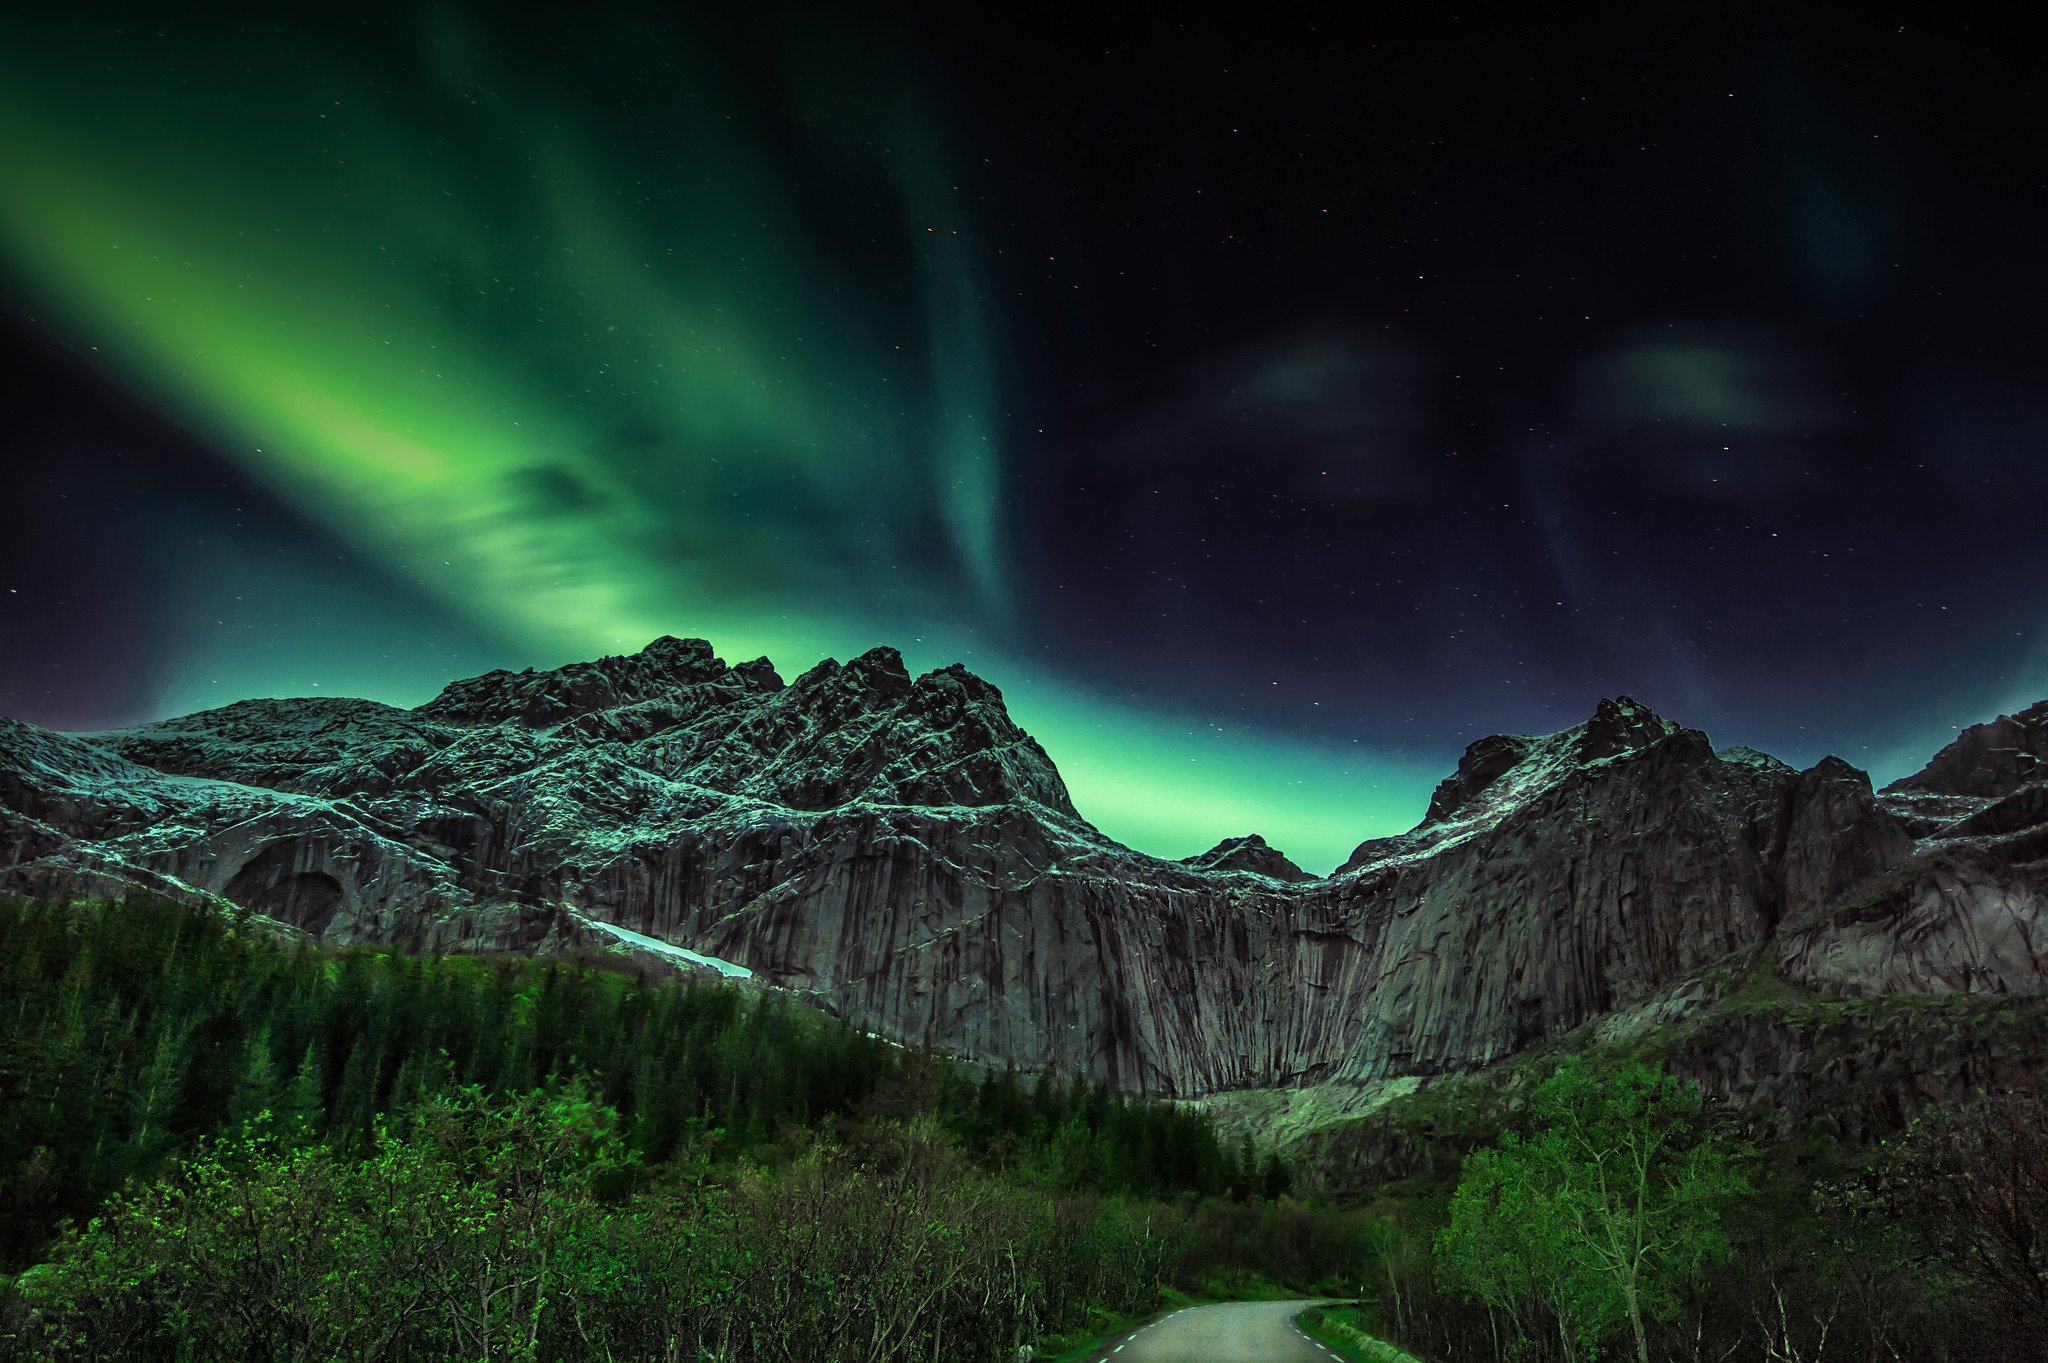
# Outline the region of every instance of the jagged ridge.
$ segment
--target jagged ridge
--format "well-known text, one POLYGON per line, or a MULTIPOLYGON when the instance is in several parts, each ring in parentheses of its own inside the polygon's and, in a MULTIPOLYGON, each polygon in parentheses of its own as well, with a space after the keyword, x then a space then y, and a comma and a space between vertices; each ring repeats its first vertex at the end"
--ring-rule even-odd
POLYGON ((1919 776, 1876 796, 1864 774, 1832 758, 1803 773, 1745 748, 1721 750, 1624 696, 1555 736, 1496 736, 1472 745, 1410 833, 1364 843, 1333 877, 1310 877, 1258 838, 1233 839, 1181 864, 1123 849, 1079 817, 1051 760, 1008 716, 997 689, 957 666, 911 679, 894 649, 818 665, 786 687, 765 659, 729 667, 701 640, 660 639, 637 655, 456 683, 416 711, 346 700, 257 701, 104 735, 62 736, 6 720, 0 732, 0 885, 90 895, 136 886, 244 904, 332 942, 408 942, 414 949, 535 951, 608 941, 606 923, 727 962, 898 1037, 926 1037, 970 1057, 1085 1073, 1129 1090, 1185 1095, 1314 1080, 1355 1085, 1474 1069, 1632 1003, 1732 952, 1769 948, 1790 980, 1837 994, 1897 990, 2040 991, 2040 848, 2048 807, 2031 755, 2044 706, 1965 734, 1919 776))

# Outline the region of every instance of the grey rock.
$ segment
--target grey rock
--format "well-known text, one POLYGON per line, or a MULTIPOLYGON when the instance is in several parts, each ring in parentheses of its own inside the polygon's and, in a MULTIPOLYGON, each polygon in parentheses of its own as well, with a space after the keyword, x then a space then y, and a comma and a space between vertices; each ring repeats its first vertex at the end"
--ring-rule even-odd
POLYGON ((1471 1071, 1644 999, 1706 964, 1743 950, 1776 950, 1788 975, 1839 993, 1899 989, 2041 992, 2037 870, 2044 804, 2030 787, 1961 795, 1919 787, 1874 794, 1864 774, 1832 757, 1803 773, 1746 748, 1723 750, 1624 696, 1562 734, 1494 737, 1472 745, 1413 831, 1364 843, 1332 877, 1312 877, 1254 836, 1177 863, 1122 848, 1081 818, 1049 756, 1010 719, 998 689, 956 665, 913 678, 892 648, 820 664, 785 686, 766 659, 729 667, 703 641, 663 639, 635 655, 457 682, 417 710, 335 699, 253 701, 133 729, 80 737, 0 720, 0 888, 85 896, 137 889, 242 905, 331 944, 405 942, 414 950, 535 952, 604 945, 607 923, 752 970, 756 979, 895 1037, 931 1040, 965 1058, 1083 1074, 1126 1090, 1180 1096, 1319 1081, 1358 1084, 1471 1071))
POLYGON ((1314 879, 1276 849, 1271 848, 1259 834, 1223 840, 1206 852, 1182 860, 1181 864, 1206 872, 1244 872, 1286 882, 1314 879))
POLYGON ((1939 751, 1920 772, 1892 783, 1886 793, 1924 792, 1952 796, 1999 797, 2048 776, 2048 700, 2044 700, 2015 715, 1998 715, 1994 720, 1965 728, 1956 739, 1939 751))

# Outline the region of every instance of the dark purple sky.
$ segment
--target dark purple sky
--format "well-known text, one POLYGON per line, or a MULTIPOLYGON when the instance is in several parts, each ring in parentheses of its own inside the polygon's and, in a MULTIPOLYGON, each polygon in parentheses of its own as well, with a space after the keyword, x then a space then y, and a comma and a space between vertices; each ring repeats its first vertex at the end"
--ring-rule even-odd
MULTIPOLYGON (((1622 691, 1715 735, 1809 761, 1828 748, 1893 775, 1952 726, 2048 694, 2048 346, 2048 218, 2037 48, 2012 7, 1645 7, 1566 18, 1513 6, 1276 13, 1252 6, 1223 21, 1115 17, 1105 5, 1075 17, 947 6, 832 20, 902 53, 978 177, 973 208, 1007 452, 998 490, 1009 607, 979 626, 1011 653, 1141 708, 1219 716, 1317 744, 1362 743, 1437 764, 1483 732, 1561 728, 1622 691)), ((499 622, 358 547, 300 496, 248 473, 53 318, 24 284, 0 319, 8 533, 0 541, 0 711, 64 727, 97 727, 150 715, 178 666, 192 599, 231 595, 256 561, 300 594, 248 629, 248 649, 314 646, 359 647, 365 632, 429 641, 444 672, 531 661, 499 622)), ((878 316, 900 307, 915 266, 886 232, 905 226, 809 150, 819 105, 793 113, 792 73, 863 62, 858 43, 838 54, 813 10, 687 21, 762 130, 763 169, 799 205, 815 269, 878 316)), ((504 59, 599 118, 613 92, 586 14, 514 23, 496 8, 471 16, 504 59)), ((339 29, 249 30, 251 48, 343 47, 368 67, 404 68, 405 19, 372 11, 339 29)), ((117 42, 110 12, 75 26, 78 51, 117 42)), ((618 139, 664 135, 636 110, 618 139)))

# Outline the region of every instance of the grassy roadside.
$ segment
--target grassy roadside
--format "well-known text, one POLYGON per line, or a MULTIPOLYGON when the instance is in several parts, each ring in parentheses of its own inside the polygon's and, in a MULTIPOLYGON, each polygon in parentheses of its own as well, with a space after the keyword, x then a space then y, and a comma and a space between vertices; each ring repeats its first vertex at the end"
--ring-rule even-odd
POLYGON ((1421 1363, 1411 1355, 1367 1333, 1365 1329, 1368 1319, 1366 1313, 1356 1306, 1312 1307, 1296 1318, 1303 1330, 1352 1363, 1421 1363))

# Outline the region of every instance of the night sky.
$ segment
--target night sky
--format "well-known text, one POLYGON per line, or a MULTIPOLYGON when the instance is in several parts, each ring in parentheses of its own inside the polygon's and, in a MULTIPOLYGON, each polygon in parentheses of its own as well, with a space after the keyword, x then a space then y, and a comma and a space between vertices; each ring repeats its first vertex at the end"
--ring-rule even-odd
POLYGON ((1886 779, 1912 769, 1956 727, 2048 696, 2048 177, 2037 46, 2019 7, 1444 7, 1244 8, 1224 22, 1176 22, 1168 8, 632 7, 399 6, 325 23, 269 15, 167 23, 144 8, 16 7, 0 23, 0 712, 65 729, 97 729, 262 695, 359 695, 413 705, 456 676, 634 650, 661 633, 707 636, 729 660, 769 654, 784 674, 890 642, 919 670, 958 659, 998 683, 1106 832, 1169 856, 1254 830, 1313 870, 1419 818, 1429 788, 1474 737, 1563 728, 1623 692, 1714 736, 1807 763, 1832 750, 1886 779))

